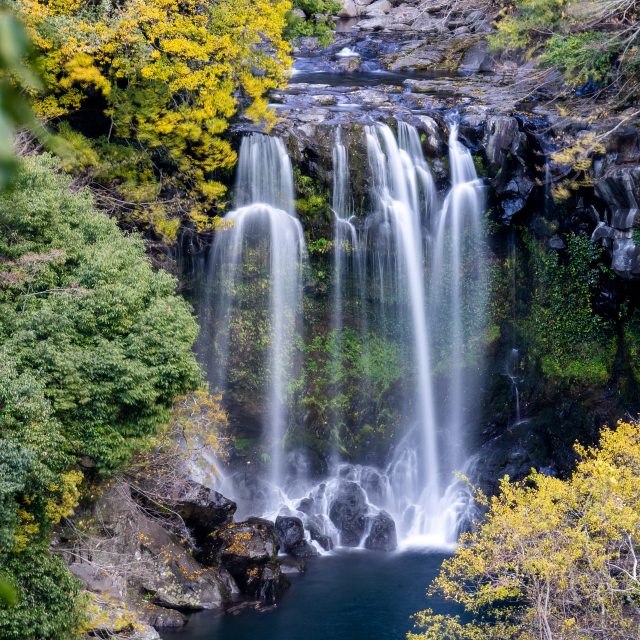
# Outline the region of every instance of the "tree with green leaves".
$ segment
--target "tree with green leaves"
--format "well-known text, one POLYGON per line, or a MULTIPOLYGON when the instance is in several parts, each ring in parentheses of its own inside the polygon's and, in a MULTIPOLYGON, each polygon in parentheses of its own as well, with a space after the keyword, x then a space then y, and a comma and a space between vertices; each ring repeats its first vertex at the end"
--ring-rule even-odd
POLYGON ((84 601, 79 582, 70 575, 60 559, 47 552, 52 527, 75 509, 83 476, 76 464, 80 458, 96 477, 113 472, 170 422, 174 398, 199 387, 202 375, 191 350, 198 329, 187 303, 175 293, 176 281, 163 271, 155 272, 145 254, 144 242, 138 237, 123 235, 113 220, 93 208, 92 196, 86 189, 73 193, 69 188, 70 179, 59 172, 55 158, 44 155, 22 158, 10 189, 0 193, 0 463, 0 560, 7 579, 19 598, 15 606, 0 605, 0 637, 15 640, 26 638, 65 640, 84 624, 84 601))

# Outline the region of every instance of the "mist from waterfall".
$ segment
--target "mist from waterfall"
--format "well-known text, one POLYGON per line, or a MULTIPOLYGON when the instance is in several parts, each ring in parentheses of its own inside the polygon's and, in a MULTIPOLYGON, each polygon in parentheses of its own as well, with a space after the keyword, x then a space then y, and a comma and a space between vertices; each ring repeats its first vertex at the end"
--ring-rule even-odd
POLYGON ((218 282, 220 294, 215 302, 218 310, 216 326, 215 361, 211 363, 211 371, 215 371, 214 383, 223 392, 228 389, 229 381, 228 363, 234 313, 243 303, 259 307, 259 300, 243 300, 243 289, 253 278, 266 277, 268 281, 267 294, 268 301, 256 319, 267 324, 269 339, 266 367, 269 388, 264 390, 268 398, 267 423, 263 426, 270 452, 271 479, 276 485, 283 481, 282 441, 287 425, 287 385, 292 376, 291 354, 296 323, 301 312, 302 292, 302 265, 306 252, 302 226, 293 214, 293 174, 290 160, 283 143, 279 138, 253 133, 242 140, 239 155, 236 189, 238 208, 223 218, 233 226, 215 235, 211 264, 211 278, 218 282))

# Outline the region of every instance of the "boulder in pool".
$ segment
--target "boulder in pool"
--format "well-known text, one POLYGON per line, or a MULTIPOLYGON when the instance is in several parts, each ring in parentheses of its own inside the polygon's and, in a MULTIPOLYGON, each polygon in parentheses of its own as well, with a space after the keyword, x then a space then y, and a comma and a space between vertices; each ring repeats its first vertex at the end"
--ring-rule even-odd
POLYGON ((371 518, 371 526, 369 534, 365 541, 365 548, 372 550, 383 551, 388 552, 397 549, 397 540, 395 523, 392 517, 386 511, 382 511, 371 518))
POLYGON ((340 532, 340 542, 342 546, 354 547, 358 546, 364 534, 366 521, 365 516, 368 510, 366 496, 362 488, 357 483, 342 481, 334 495, 330 507, 329 516, 334 525, 340 532))
POLYGON ((288 516, 277 516, 275 523, 275 530, 277 543, 281 552, 290 553, 295 546, 304 539, 304 529, 303 524, 300 518, 288 516))

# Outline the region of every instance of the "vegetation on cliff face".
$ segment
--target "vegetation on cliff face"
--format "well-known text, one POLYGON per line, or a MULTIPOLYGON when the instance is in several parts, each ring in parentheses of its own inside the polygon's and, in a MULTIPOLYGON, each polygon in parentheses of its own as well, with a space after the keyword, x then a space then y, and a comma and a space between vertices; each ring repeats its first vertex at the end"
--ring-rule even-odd
POLYGON ((336 14, 342 7, 342 3, 334 0, 293 0, 292 9, 285 14, 286 22, 286 27, 284 31, 285 38, 290 39, 298 37, 317 37, 320 45, 326 46, 333 41, 333 32, 330 27, 331 16, 336 14), (305 14, 306 19, 299 15, 300 10, 305 14))
POLYGON ((541 66, 555 68, 562 73, 567 84, 565 93, 581 87, 586 91, 608 91, 607 95, 615 98, 615 105, 623 105, 629 100, 636 102, 638 95, 638 74, 640 67, 640 53, 638 37, 639 6, 635 0, 589 2, 578 0, 519 0, 509 3, 503 11, 506 15, 497 25, 499 31, 489 39, 495 48, 525 52, 529 56, 536 56, 541 66))
POLYGON ((198 330, 187 303, 175 294, 175 281, 167 273, 152 271, 142 240, 122 234, 113 220, 93 209, 89 191, 70 192, 68 179, 58 173, 50 156, 33 156, 22 160, 12 188, 0 195, 0 318, 0 557, 4 576, 16 587, 20 602, 10 609, 0 604, 0 635, 7 639, 33 637, 66 640, 84 621, 79 582, 72 578, 58 558, 47 555, 51 528, 75 508, 83 475, 75 464, 80 459, 96 473, 108 473, 118 467, 170 421, 170 411, 175 397, 200 386, 200 370, 190 349, 198 330))
POLYGON ((489 500, 480 493, 476 497, 489 510, 476 531, 463 535, 453 557, 444 562, 442 570, 430 590, 462 604, 475 618, 476 622, 463 624, 458 617, 435 615, 429 610, 417 614, 416 621, 425 631, 408 634, 409 640, 516 639, 572 640, 580 638, 624 639, 637 637, 638 578, 637 555, 640 549, 640 429, 637 424, 619 424, 616 431, 603 430, 598 448, 575 447, 579 462, 572 476, 565 481, 533 472, 524 482, 512 483, 505 476, 498 495, 489 500))

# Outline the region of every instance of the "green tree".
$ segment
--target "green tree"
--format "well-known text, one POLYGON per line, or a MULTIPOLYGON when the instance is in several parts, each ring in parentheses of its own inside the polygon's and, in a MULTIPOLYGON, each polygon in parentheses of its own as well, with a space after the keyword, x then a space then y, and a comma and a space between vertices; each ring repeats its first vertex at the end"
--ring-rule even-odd
POLYGON ((66 164, 66 169, 92 179, 105 204, 111 206, 128 225, 150 228, 169 241, 175 239, 180 220, 188 221, 199 229, 218 227, 217 208, 225 192, 223 180, 237 158, 225 133, 230 118, 240 109, 257 122, 274 120, 266 98, 267 90, 283 85, 290 64, 289 45, 283 38, 288 0, 218 0, 209 3, 202 0, 128 0, 118 3, 93 3, 80 0, 14 0, 11 4, 17 17, 23 22, 39 56, 38 68, 45 82, 44 90, 29 92, 38 117, 57 121, 61 136, 76 153, 66 164))
POLYGON ((69 189, 70 179, 56 170, 57 161, 48 155, 22 158, 11 188, 0 194, 0 451, 0 564, 11 591, 18 593, 17 603, 0 603, 0 637, 10 639, 66 640, 85 624, 85 598, 80 592, 81 583, 71 576, 60 559, 47 553, 52 527, 74 512, 83 476, 74 465, 81 456, 93 464, 95 474, 111 474, 138 449, 147 448, 170 421, 174 398, 199 387, 202 375, 191 350, 198 329, 187 303, 175 294, 175 280, 164 272, 153 272, 141 239, 122 234, 113 220, 93 208, 92 196, 86 189, 75 193, 69 189))

